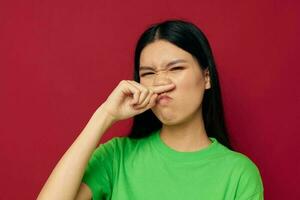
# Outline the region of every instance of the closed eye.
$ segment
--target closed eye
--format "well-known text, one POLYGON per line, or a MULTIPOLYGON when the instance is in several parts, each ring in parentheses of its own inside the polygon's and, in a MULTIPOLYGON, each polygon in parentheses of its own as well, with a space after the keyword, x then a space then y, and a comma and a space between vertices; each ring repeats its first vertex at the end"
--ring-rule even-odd
MULTIPOLYGON (((185 68, 183 67, 174 67, 170 69, 173 71, 174 70, 181 70, 185 68)), ((140 75, 141 77, 151 74, 155 74, 152 72, 146 72, 148 73, 144 73, 140 75)))
POLYGON ((174 67, 170 70, 178 70, 183 69, 183 67, 174 67))
POLYGON ((152 72, 148 72, 148 73, 141 74, 140 76, 142 77, 149 74, 154 74, 152 72))

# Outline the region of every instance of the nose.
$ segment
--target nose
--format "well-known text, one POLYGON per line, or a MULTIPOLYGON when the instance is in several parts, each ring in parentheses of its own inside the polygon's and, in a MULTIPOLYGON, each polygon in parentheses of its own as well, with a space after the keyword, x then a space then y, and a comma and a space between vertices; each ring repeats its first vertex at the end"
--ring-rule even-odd
POLYGON ((153 86, 161 86, 168 85, 173 83, 173 81, 169 78, 168 77, 167 73, 160 73, 163 71, 159 72, 156 74, 154 79, 153 80, 153 86))

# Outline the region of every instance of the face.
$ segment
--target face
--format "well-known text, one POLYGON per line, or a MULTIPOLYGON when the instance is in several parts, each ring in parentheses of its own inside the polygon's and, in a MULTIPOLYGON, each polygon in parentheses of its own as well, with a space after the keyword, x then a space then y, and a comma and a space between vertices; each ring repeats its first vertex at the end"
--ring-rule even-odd
POLYGON ((141 84, 147 87, 151 87, 174 83, 175 87, 171 90, 165 92, 172 99, 156 104, 152 109, 153 112, 162 123, 166 125, 172 125, 182 123, 188 120, 191 120, 191 117, 199 116, 202 103, 203 96, 205 89, 210 88, 209 74, 208 71, 203 71, 200 67, 197 61, 191 54, 171 43, 165 40, 158 40, 149 44, 142 50, 140 57, 140 68, 139 72, 140 78, 140 84, 141 84))

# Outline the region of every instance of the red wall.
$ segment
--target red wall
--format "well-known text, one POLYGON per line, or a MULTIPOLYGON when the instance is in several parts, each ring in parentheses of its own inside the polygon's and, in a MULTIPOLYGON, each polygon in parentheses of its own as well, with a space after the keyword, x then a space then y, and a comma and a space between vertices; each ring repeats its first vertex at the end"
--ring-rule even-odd
MULTIPOLYGON (((190 20, 203 29, 209 39, 215 54, 223 94, 226 116, 231 137, 235 148, 250 157, 260 169, 265 189, 265 200, 300 199, 299 182, 300 175, 299 148, 299 104, 300 100, 299 89, 299 40, 300 30, 299 23, 300 11, 299 1, 284 0, 212 1, 163 1, 159 0, 145 1, 85 1, 75 0, 29 1, 1 0, 0 5, 0 47, 1 135, 0 153, 1 157, 1 186, 0 199, 34 199, 59 159, 79 134, 97 107, 103 102, 121 79, 132 79, 134 45, 140 33, 150 24, 164 19, 179 17, 190 20)), ((102 139, 101 143, 115 136, 123 135, 129 128, 132 120, 125 120, 114 125, 102 139)))

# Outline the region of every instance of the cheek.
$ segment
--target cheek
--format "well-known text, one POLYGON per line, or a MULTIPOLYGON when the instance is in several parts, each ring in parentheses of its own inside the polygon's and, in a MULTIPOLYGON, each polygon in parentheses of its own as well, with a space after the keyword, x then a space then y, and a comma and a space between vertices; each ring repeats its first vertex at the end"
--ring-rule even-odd
POLYGON ((140 78, 140 84, 144 86, 150 86, 150 81, 145 80, 142 78, 140 78))
POLYGON ((175 83, 177 85, 178 91, 179 89, 182 94, 188 94, 193 96, 193 94, 199 93, 204 87, 203 81, 201 77, 201 76, 196 73, 187 73, 177 79, 175 83))
POLYGON ((187 110, 192 109, 198 108, 200 104, 202 101, 204 90, 204 82, 202 78, 197 74, 188 74, 188 76, 184 76, 176 81, 177 88, 176 94, 175 94, 178 101, 177 101, 180 106, 187 110))

